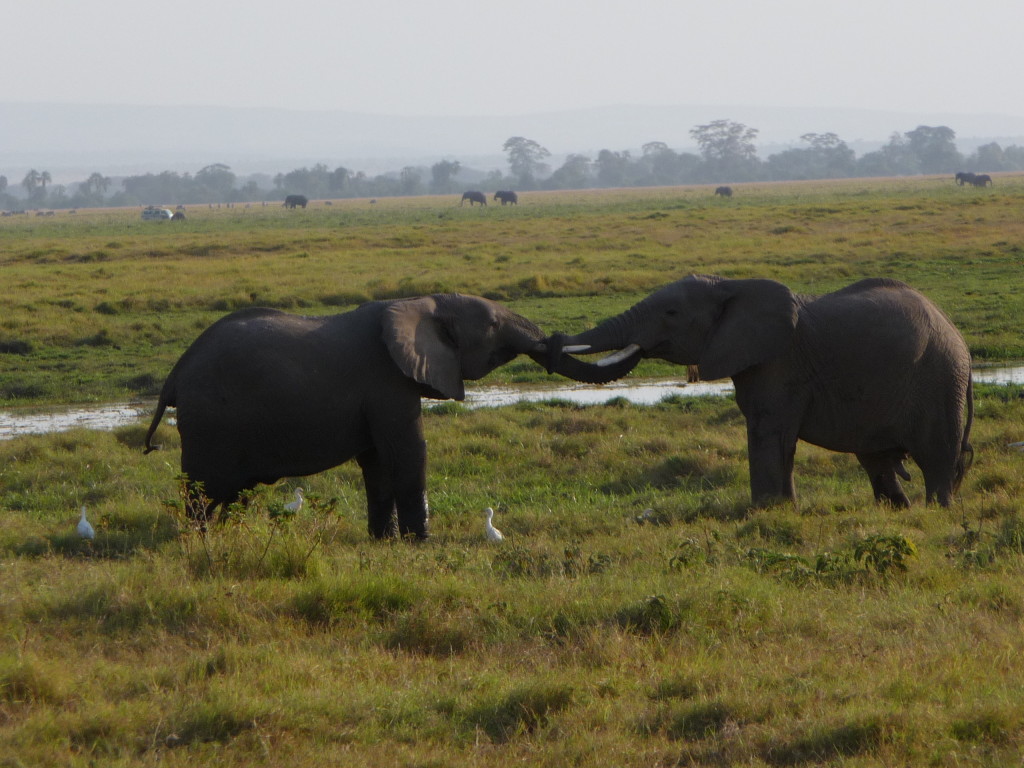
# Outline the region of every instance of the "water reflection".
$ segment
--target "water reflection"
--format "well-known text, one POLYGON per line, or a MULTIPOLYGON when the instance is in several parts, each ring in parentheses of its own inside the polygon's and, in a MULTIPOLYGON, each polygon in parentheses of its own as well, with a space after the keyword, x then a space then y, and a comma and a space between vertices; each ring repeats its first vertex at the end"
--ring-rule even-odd
POLYGON ((24 435, 65 431, 76 428, 108 430, 137 422, 144 414, 153 412, 153 405, 145 403, 117 403, 96 406, 69 408, 61 408, 43 411, 37 409, 0 412, 0 441, 24 435))
POLYGON ((972 377, 975 382, 1001 385, 1018 384, 1024 383, 1024 366, 1012 366, 1008 367, 1000 366, 998 367, 981 368, 973 370, 972 377))
POLYGON ((671 396, 693 397, 698 396, 721 396, 731 393, 733 389, 731 381, 689 384, 672 381, 647 381, 639 380, 628 384, 623 383, 611 385, 575 385, 544 388, 496 387, 473 390, 467 389, 465 405, 470 408, 503 406, 523 402, 537 402, 551 400, 563 400, 582 405, 602 404, 613 399, 622 398, 637 404, 655 404, 671 396))
MULTIPOLYGON (((504 406, 516 403, 561 400, 584 405, 600 404, 621 397, 636 404, 655 404, 668 397, 725 396, 734 390, 730 381, 691 384, 670 380, 630 380, 610 385, 570 385, 551 387, 506 387, 468 388, 465 405, 471 408, 504 406)), ((26 435, 65 431, 76 428, 108 430, 150 419, 156 402, 132 402, 86 407, 0 411, 0 441, 26 435)), ((1003 385, 1024 383, 1024 366, 1005 366, 976 369, 972 375, 975 382, 1003 385)), ((172 417, 165 417, 165 423, 172 422, 172 417)), ((439 401, 424 401, 428 406, 439 401)))

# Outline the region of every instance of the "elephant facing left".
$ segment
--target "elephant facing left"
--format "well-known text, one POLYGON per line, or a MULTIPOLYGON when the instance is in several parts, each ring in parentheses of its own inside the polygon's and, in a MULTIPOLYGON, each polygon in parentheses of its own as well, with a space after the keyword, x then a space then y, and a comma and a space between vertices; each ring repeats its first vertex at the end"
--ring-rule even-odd
MULTIPOLYGON (((242 491, 286 477, 314 474, 355 458, 362 471, 367 499, 369 533, 376 538, 429 535, 426 490, 426 451, 421 416, 421 397, 464 400, 464 380, 476 380, 524 353, 544 365, 543 332, 531 322, 495 302, 475 296, 444 294, 368 303, 341 315, 309 317, 266 308, 249 308, 228 315, 207 328, 182 355, 166 379, 145 442, 145 452, 154 450, 152 439, 167 406, 176 408, 181 444, 181 467, 189 482, 188 513, 205 521, 217 507, 236 502, 242 491)), ((626 367, 593 376, 566 358, 565 374, 601 383, 625 374, 626 367)))
POLYGON ((751 498, 755 507, 781 500, 796 501, 793 473, 796 444, 799 439, 830 450, 855 454, 870 480, 876 500, 904 508, 910 502, 899 481, 909 477, 902 461, 909 456, 919 465, 925 480, 925 499, 948 507, 974 454, 968 439, 973 418, 970 348, 946 315, 928 299, 901 281, 873 277, 821 296, 796 295, 783 284, 768 279, 730 279, 706 275, 692 275, 658 290, 624 312, 577 336, 554 335, 547 344, 553 367, 562 366, 568 352, 618 352, 593 365, 635 363, 645 356, 696 367, 704 380, 732 377, 737 405, 746 419, 751 498))

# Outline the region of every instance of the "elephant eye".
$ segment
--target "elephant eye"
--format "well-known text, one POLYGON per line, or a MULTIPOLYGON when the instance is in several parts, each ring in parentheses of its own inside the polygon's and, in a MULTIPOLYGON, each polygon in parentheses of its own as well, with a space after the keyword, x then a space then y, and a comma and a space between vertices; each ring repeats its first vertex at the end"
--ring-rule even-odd
POLYGON ((669 309, 665 311, 665 315, 669 317, 673 317, 677 316, 678 312, 678 310, 673 308, 674 309, 669 309))
POLYGON ((458 346, 456 335, 453 328, 446 323, 441 323, 439 326, 439 334, 444 342, 454 347, 458 346))

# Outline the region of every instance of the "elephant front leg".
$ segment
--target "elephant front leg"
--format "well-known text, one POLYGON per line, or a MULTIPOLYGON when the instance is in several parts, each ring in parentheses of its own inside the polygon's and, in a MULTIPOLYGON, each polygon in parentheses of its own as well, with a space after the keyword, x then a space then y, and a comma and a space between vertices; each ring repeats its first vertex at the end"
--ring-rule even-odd
POLYGON ((748 418, 747 429, 751 496, 753 506, 761 508, 783 501, 796 502, 796 496, 793 473, 797 435, 783 428, 770 426, 762 422, 748 418))
POLYGON ((381 436, 374 448, 365 452, 358 457, 367 491, 370 535, 379 538, 393 537, 395 532, 397 516, 397 535, 424 539, 428 537, 428 512, 426 498, 426 444, 423 437, 421 424, 417 418, 400 429, 391 424, 391 429, 381 436))
POLYGON ((429 516, 426 491, 426 443, 420 430, 416 430, 416 436, 401 450, 399 459, 394 466, 394 483, 399 535, 403 537, 412 536, 420 540, 428 538, 428 520, 429 516))
POLYGON ((370 449, 355 457, 362 471, 367 500, 368 530, 371 537, 378 539, 391 538, 396 535, 395 504, 394 494, 390 481, 390 475, 382 465, 376 449, 370 449))

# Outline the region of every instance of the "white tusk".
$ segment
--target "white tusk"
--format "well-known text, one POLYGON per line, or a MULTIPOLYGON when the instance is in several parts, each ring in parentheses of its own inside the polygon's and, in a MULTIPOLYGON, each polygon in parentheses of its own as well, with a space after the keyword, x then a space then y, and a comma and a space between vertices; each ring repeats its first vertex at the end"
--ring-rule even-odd
POLYGON ((585 353, 591 349, 591 345, 580 344, 582 345, 571 345, 563 347, 562 352, 565 353, 574 354, 585 353))
POLYGON ((596 366, 606 367, 615 364, 632 355, 636 352, 641 349, 639 345, 635 344, 631 344, 617 352, 611 354, 596 362, 596 366))

